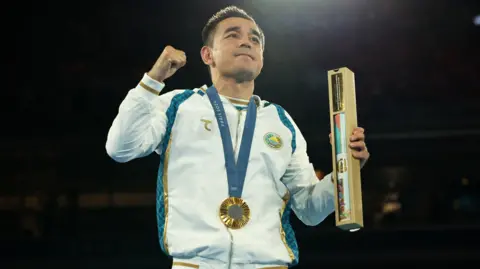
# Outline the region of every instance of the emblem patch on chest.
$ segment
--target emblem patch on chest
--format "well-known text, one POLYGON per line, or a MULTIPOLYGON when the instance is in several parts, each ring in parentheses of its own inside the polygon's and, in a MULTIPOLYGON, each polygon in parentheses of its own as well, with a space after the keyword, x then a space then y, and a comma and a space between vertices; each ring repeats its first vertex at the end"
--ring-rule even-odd
POLYGON ((274 149, 279 149, 283 146, 283 142, 281 138, 278 134, 271 132, 268 133, 264 135, 264 140, 265 144, 274 149))
POLYGON ((204 124, 204 129, 208 131, 211 131, 210 127, 209 127, 212 122, 211 120, 201 119, 201 120, 204 124))

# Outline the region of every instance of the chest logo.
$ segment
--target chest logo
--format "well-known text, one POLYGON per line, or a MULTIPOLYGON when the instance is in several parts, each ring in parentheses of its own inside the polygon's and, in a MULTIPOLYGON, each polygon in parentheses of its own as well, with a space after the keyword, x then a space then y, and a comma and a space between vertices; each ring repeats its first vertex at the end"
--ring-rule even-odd
POLYGON ((204 124, 204 129, 208 131, 212 131, 211 130, 209 126, 212 122, 211 120, 201 119, 201 120, 204 124))
POLYGON ((264 140, 265 144, 274 149, 279 149, 283 146, 283 142, 281 138, 278 134, 271 132, 268 133, 264 135, 264 140))

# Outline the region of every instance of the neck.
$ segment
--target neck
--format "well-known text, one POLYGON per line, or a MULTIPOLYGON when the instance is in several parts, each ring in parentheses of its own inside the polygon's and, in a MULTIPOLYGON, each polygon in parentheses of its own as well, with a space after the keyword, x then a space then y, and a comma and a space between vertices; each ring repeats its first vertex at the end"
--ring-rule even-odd
POLYGON ((246 100, 249 100, 253 94, 254 88, 254 81, 237 82, 232 78, 226 78, 220 76, 213 80, 213 84, 217 90, 219 94, 224 96, 229 97, 246 100))

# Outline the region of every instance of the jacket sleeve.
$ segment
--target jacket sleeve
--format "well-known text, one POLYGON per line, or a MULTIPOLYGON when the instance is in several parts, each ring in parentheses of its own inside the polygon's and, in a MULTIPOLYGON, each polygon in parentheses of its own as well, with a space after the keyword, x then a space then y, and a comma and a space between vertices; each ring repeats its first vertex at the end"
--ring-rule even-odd
POLYGON ((183 90, 175 90, 164 94, 160 94, 165 85, 152 79, 145 73, 143 77, 136 87, 130 90, 120 105, 118 112, 108 132, 106 144, 106 152, 112 159, 118 162, 123 163, 146 156, 157 150, 162 140, 165 133, 167 121, 166 112, 173 97, 177 94, 183 92, 183 90))
POLYGON ((334 185, 331 179, 331 173, 327 175, 321 180, 317 179, 313 166, 310 162, 307 152, 307 144, 299 129, 290 117, 289 117, 294 127, 296 134, 296 149, 282 179, 290 193, 292 201, 291 200, 292 209, 300 220, 305 224, 311 226, 317 225, 320 223, 335 210, 334 195, 334 185))

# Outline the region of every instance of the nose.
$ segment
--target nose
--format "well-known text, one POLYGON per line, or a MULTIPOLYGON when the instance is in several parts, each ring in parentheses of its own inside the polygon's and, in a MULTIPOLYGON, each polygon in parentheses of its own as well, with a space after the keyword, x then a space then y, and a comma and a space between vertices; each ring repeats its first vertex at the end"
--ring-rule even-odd
POLYGON ((242 48, 246 48, 251 49, 251 44, 244 42, 239 46, 242 48))
POLYGON ((251 49, 252 47, 251 42, 250 44, 250 40, 246 39, 244 39, 241 41, 240 48, 246 48, 251 49))

